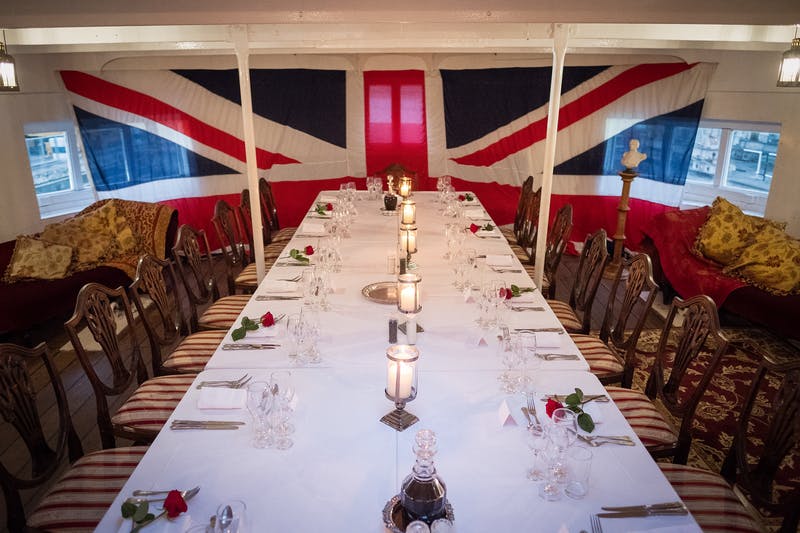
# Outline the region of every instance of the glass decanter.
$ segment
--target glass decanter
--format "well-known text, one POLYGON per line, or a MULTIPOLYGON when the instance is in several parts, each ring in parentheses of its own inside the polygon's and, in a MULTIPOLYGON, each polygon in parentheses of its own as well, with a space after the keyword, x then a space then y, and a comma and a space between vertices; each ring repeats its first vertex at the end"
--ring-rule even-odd
POLYGON ((437 474, 432 457, 437 453, 435 432, 424 429, 417 432, 413 449, 417 457, 411 473, 402 483, 401 492, 401 504, 406 522, 409 523, 415 520, 421 520, 430 525, 435 520, 445 516, 446 492, 446 485, 437 474))

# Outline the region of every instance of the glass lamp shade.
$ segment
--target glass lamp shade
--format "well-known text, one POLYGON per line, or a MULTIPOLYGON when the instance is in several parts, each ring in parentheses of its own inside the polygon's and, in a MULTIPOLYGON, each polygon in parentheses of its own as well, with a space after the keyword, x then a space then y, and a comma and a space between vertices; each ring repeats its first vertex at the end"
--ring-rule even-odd
POLYGON ((0 91, 19 91, 19 85, 17 80, 15 62, 14 58, 7 53, 4 43, 0 43, 0 91))
POLYGON ((412 186, 412 181, 410 177, 406 176, 401 176, 399 183, 399 195, 404 198, 406 198, 411 194, 412 186))
POLYGON ((387 375, 386 396, 397 404, 402 404, 412 400, 416 397, 417 389, 417 382, 416 363, 419 357, 419 352, 416 347, 408 345, 393 345, 388 347, 386 352, 387 360, 387 375))
POLYGON ((398 276, 397 286, 398 302, 398 310, 403 313, 415 313, 419 312, 421 308, 420 303, 420 296, 419 285, 421 278, 415 274, 411 273, 405 273, 398 276))
POLYGON ((408 225, 413 224, 417 221, 415 220, 416 212, 416 205, 414 201, 406 199, 401 204, 401 209, 400 213, 401 219, 401 224, 405 224, 408 225))
POLYGON ((417 252, 417 228, 413 225, 407 225, 401 225, 400 234, 400 243, 401 250, 407 254, 413 254, 417 252))
POLYGON ((790 49, 784 52, 782 58, 779 71, 779 77, 777 83, 777 87, 800 87, 800 38, 796 37, 792 40, 790 49))

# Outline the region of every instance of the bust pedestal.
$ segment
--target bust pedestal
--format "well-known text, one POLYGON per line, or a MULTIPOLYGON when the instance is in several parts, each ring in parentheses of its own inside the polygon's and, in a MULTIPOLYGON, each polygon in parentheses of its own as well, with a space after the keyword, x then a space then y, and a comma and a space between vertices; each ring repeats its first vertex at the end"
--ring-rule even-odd
POLYGON ((621 267, 622 259, 622 255, 625 239, 625 230, 627 215, 630 209, 629 204, 630 189, 632 181, 639 175, 635 170, 627 168, 619 173, 623 184, 619 203, 617 209, 618 213, 616 230, 613 236, 614 244, 612 259, 608 265, 604 274, 605 278, 614 278, 621 267))

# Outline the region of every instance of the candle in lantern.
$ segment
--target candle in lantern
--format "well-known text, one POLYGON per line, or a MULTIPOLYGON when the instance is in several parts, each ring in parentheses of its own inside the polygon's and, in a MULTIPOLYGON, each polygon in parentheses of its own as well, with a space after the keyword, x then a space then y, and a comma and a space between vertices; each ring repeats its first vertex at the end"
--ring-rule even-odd
POLYGON ((413 227, 408 228, 404 228, 400 230, 400 244, 401 250, 407 254, 411 254, 416 253, 417 248, 416 241, 416 228, 412 226, 413 227))
POLYGON ((405 178, 401 178, 401 181, 399 191, 400 196, 404 197, 404 198, 408 196, 410 192, 410 180, 404 177, 405 178))
POLYGON ((402 224, 415 224, 415 216, 416 206, 414 202, 409 200, 402 202, 401 221, 402 224))
POLYGON ((416 308, 415 287, 411 285, 401 287, 399 299, 399 307, 401 311, 406 312, 415 312, 416 308))
POLYGON ((396 400, 406 400, 412 396, 412 390, 414 369, 412 365, 403 361, 393 361, 389 360, 387 368, 387 395, 396 400))

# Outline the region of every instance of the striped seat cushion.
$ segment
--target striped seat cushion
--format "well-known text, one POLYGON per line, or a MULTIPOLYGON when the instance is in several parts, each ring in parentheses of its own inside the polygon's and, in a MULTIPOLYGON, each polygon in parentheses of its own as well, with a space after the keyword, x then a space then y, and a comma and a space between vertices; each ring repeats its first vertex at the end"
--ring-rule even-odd
POLYGON ((530 255, 528 251, 529 250, 515 244, 510 246, 516 257, 524 264, 529 263, 530 261, 530 255))
POLYGON ((606 376, 623 372, 624 368, 623 361, 601 340, 597 337, 591 335, 577 334, 570 334, 571 337, 589 365, 591 372, 600 378, 606 376))
POLYGON ((582 324, 573 310, 568 304, 559 300, 547 300, 548 305, 549 305, 558 319, 567 331, 571 333, 581 333, 582 324))
POLYGON ((704 532, 726 533, 731 532, 755 532, 762 531, 722 476, 710 471, 684 465, 669 463, 658 463, 660 468, 704 532))
POLYGON ((251 297, 250 295, 233 295, 221 298, 210 305, 198 320, 199 328, 206 329, 223 329, 228 330, 235 322, 241 312, 251 297))
POLYGON ((27 522, 29 526, 54 533, 63 533, 92 532, 100 521, 148 449, 140 446, 117 448, 99 451, 88 454, 77 460, 61 479, 55 483, 28 518, 27 522))
POLYGON ((243 269, 235 279, 235 286, 242 288, 250 288, 254 289, 258 286, 257 277, 256 263, 251 263, 243 269))
POLYGON ((292 239, 298 227, 287 227, 283 228, 272 234, 271 239, 272 244, 278 243, 282 243, 286 244, 292 239))
POLYGON ((162 366, 175 372, 186 373, 198 373, 204 370, 206 364, 226 335, 227 330, 207 330, 198 332, 190 335, 183 339, 180 343, 164 362, 162 366))
MULTIPOLYGON (((543 273, 542 287, 540 287, 541 293, 547 297, 548 293, 549 293, 550 281, 546 273, 543 273)), ((523 266, 527 274, 533 279, 535 279, 535 265, 528 263, 523 263, 523 266)))
POLYGON ((517 240, 514 231, 513 226, 503 226, 499 228, 502 235, 505 237, 509 244, 516 244, 517 240))
POLYGON ((678 434, 672 425, 656 407, 654 403, 642 392, 621 387, 607 386, 606 389, 609 395, 639 438, 646 447, 665 446, 677 443, 678 434))
POLYGON ((141 384, 111 418, 111 422, 116 426, 140 432, 151 432, 155 435, 163 426, 196 377, 196 374, 177 374, 156 377, 148 380, 141 384))

